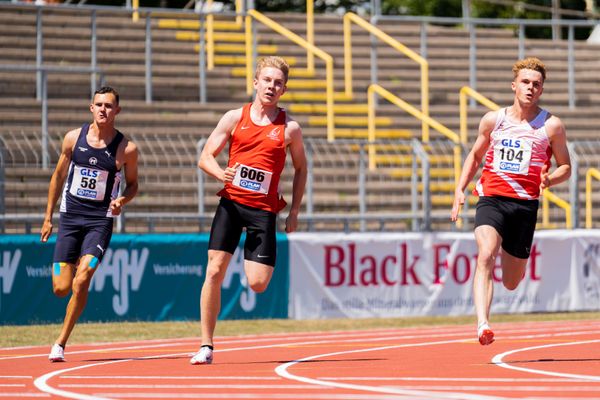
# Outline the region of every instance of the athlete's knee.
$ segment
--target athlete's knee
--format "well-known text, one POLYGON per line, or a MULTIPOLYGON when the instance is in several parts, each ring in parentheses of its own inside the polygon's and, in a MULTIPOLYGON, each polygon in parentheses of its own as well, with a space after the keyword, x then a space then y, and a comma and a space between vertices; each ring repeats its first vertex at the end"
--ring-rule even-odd
POLYGON ((525 273, 523 270, 523 273, 519 275, 512 276, 508 276, 505 274, 503 274, 503 286, 508 290, 512 291, 516 289, 524 278, 525 277, 525 273))
POLYGON ((68 285, 61 283, 57 282, 53 282, 53 293, 58 297, 65 297, 69 294, 71 289, 70 285, 68 285))
POLYGON ((227 265, 222 262, 222 260, 213 260, 215 259, 209 261, 206 271, 205 283, 208 283, 220 285, 224 279, 227 265))
POLYGON ((267 288, 270 280, 264 279, 260 280, 254 281, 253 282, 249 282, 250 287, 254 292, 259 293, 265 292, 267 288))
POLYGON ((490 269, 491 271, 491 267, 493 267, 495 262, 496 256, 490 249, 488 249, 482 248, 484 249, 479 249, 477 260, 477 267, 479 268, 490 269))

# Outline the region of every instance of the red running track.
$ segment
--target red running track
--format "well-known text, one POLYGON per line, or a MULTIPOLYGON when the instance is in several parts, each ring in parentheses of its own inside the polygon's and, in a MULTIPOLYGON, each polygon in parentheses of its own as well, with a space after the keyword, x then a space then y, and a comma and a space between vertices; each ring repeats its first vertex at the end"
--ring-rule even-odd
POLYGON ((145 399, 316 399, 346 400, 409 399, 600 399, 600 320, 494 324, 497 341, 489 346, 481 346, 474 337, 475 326, 451 326, 229 337, 217 338, 214 364, 191 366, 188 359, 198 346, 198 338, 80 345, 67 346, 66 363, 50 363, 47 359, 48 347, 0 348, 0 398, 145 399))

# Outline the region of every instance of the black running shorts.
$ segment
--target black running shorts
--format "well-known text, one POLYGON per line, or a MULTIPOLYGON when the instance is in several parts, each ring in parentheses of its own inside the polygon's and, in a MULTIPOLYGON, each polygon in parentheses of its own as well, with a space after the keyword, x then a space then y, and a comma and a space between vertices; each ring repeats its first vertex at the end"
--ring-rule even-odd
POLYGON ((475 221, 475 228, 479 226, 486 225, 493 226, 502 238, 502 249, 514 257, 525 259, 529 258, 537 219, 537 213, 539 204, 539 200, 523 200, 506 197, 492 196, 484 196, 479 198, 476 208, 475 221))
POLYGON ((213 250, 219 250, 233 254, 239 243, 243 228, 246 228, 246 236, 244 248, 244 259, 275 267, 276 255, 276 223, 277 215, 274 213, 240 204, 225 198, 221 198, 212 223, 208 249, 213 250))
POLYGON ((59 222, 59 226, 53 260, 55 262, 63 262, 76 264, 79 258, 84 255, 91 255, 97 258, 100 263, 109 245, 113 230, 113 218, 107 217, 88 216, 65 213, 60 213, 59 222))

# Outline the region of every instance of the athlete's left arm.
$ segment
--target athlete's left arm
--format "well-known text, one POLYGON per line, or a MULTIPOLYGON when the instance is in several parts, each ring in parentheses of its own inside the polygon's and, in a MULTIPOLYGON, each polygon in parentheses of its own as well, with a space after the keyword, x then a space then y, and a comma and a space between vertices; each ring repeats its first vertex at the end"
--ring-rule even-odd
POLYGON ((297 228, 298 222, 298 216, 305 188, 307 177, 307 164, 301 128, 297 122, 293 120, 289 120, 286 129, 286 140, 289 141, 288 145, 294 169, 293 187, 292 194, 292 200, 289 213, 286 222, 286 233, 294 232, 297 228))
POLYGON ((121 213, 122 207, 134 198, 138 191, 138 150, 136 145, 131 141, 127 141, 124 151, 123 156, 124 177, 126 183, 126 187, 121 196, 111 201, 110 205, 111 213, 114 215, 118 215, 121 213))
POLYGON ((544 166, 541 178, 542 178, 540 187, 542 190, 558 184, 569 179, 571 172, 571 164, 570 157, 567 145, 566 132, 565 128, 562 122, 558 117, 552 116, 546 123, 546 131, 549 138, 551 148, 556 164, 556 169, 551 173, 549 173, 548 168, 544 166))

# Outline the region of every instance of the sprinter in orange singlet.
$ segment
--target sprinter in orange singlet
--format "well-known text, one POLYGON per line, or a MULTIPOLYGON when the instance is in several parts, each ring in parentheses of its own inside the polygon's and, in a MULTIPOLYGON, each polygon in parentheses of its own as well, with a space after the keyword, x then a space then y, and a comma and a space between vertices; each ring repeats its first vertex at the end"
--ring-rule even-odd
POLYGON ((487 113, 480 121, 478 137, 466 159, 455 192, 451 220, 456 222, 465 199, 465 190, 484 159, 483 171, 474 191, 479 198, 476 208, 474 231, 478 249, 478 256, 473 288, 478 324, 477 336, 481 345, 490 345, 494 340, 494 334, 489 325, 489 317, 493 294, 492 273, 500 247, 502 247, 501 261, 503 285, 510 290, 516 289, 524 275, 534 235, 540 194, 545 189, 569 179, 571 169, 565 129, 560 119, 538 106, 546 76, 546 68, 538 58, 526 58, 515 63, 513 67, 514 80, 511 84, 515 99, 511 106, 487 113), (552 155, 556 163, 555 171, 549 173, 552 155))
POLYGON ((280 97, 286 92, 289 69, 288 64, 280 57, 271 56, 259 60, 254 80, 256 95, 254 102, 225 113, 208 139, 201 153, 198 165, 205 173, 223 182, 225 187, 218 193, 221 199, 212 224, 208 249, 208 265, 200 299, 202 340, 200 350, 189 360, 192 365, 213 363, 213 336, 220 307, 221 285, 231 258, 238 245, 242 230, 246 229, 244 252, 244 269, 251 289, 259 293, 265 291, 271 279, 276 259, 276 216, 286 205, 278 190, 280 177, 285 164, 286 150, 290 152, 294 169, 292 200, 286 223, 286 232, 290 233, 297 229, 298 217, 307 177, 307 166, 301 128, 278 104, 280 97), (229 159, 224 170, 215 158, 229 142, 229 159))

